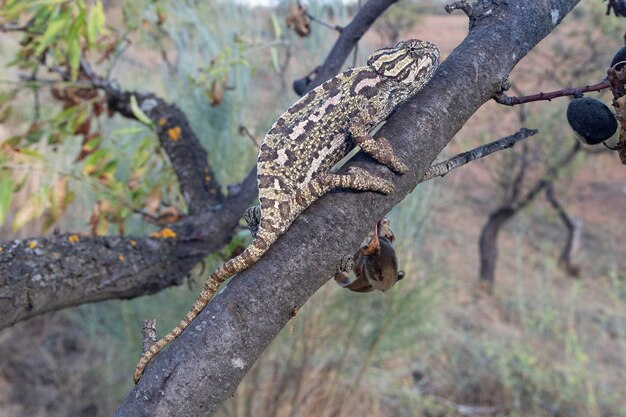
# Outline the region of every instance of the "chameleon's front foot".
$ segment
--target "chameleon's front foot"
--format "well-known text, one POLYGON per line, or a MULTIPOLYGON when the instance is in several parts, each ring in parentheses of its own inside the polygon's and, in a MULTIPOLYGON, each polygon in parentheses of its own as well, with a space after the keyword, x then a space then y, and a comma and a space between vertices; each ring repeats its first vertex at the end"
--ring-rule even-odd
POLYGON ((408 166, 401 161, 394 153, 393 149, 389 141, 383 137, 373 138, 369 135, 362 136, 355 136, 354 139, 365 152, 380 163, 385 165, 394 171, 400 174, 405 174, 408 170, 408 166))

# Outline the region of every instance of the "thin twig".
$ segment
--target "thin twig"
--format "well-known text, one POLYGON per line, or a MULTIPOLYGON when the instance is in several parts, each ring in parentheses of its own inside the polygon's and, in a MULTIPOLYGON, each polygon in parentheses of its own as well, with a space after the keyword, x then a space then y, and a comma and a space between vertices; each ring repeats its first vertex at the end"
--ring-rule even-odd
POLYGON ((607 79, 595 84, 577 88, 571 87, 546 93, 542 92, 534 95, 511 97, 501 93, 493 96, 493 99, 498 103, 503 105, 512 106, 524 103, 546 100, 549 101, 556 98, 567 96, 581 96, 583 93, 595 91, 600 91, 611 87, 609 82, 607 79))
POLYGON ((495 152, 512 147, 519 141, 525 139, 538 133, 538 130, 522 128, 517 133, 497 140, 460 154, 446 161, 432 165, 423 177, 421 182, 445 175, 452 170, 460 167, 474 160, 479 159, 495 152))
MULTIPOLYGON (((353 56, 352 67, 356 67, 357 58, 358 54, 359 45, 358 40, 354 47, 353 56)), ((361 7, 361 0, 358 0, 357 10, 359 10, 361 7)))
POLYGON ((524 208, 542 191, 553 181, 557 178, 563 168, 564 168, 571 163, 582 148, 581 142, 576 141, 574 145, 566 155, 559 161, 553 165, 551 165, 544 175, 541 180, 536 183, 526 194, 523 199, 517 202, 513 207, 516 210, 520 210, 524 208))
POLYGON ((1 24, 0 27, 0 32, 8 32, 23 31, 27 31, 30 27, 32 23, 32 19, 31 21, 21 25, 14 23, 9 23, 1 24))
POLYGON ((105 77, 107 80, 111 78, 112 72, 122 56, 131 44, 131 40, 124 38, 118 47, 114 55, 106 72, 105 77))
POLYGON ((245 126, 240 126, 239 129, 240 136, 241 135, 247 136, 250 139, 257 150, 260 148, 259 144, 257 140, 249 131, 245 126))
POLYGON ((558 200, 554 193, 553 183, 548 183, 545 189, 545 193, 548 201, 557 212, 560 219, 567 229, 567 236, 566 243, 559 257, 559 264, 570 276, 575 277, 580 276, 580 268, 571 261, 579 249, 582 229, 582 221, 570 217, 563 206, 558 200))
POLYGON ((320 19, 319 19, 305 10, 305 14, 308 18, 317 23, 329 29, 334 30, 340 33, 343 31, 343 27, 342 27, 338 25, 332 25, 320 19))

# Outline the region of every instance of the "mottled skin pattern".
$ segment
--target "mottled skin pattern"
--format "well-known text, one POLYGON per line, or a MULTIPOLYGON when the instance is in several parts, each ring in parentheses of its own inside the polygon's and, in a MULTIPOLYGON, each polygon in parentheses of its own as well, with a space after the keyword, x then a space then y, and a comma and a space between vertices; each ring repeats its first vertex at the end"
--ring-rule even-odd
POLYGON ((388 141, 384 138, 374 139, 368 134, 376 125, 383 121, 403 102, 422 88, 431 78, 439 62, 439 49, 432 43, 416 40, 399 43, 396 47, 377 50, 370 55, 367 66, 348 70, 327 81, 305 95, 281 116, 267 133, 261 146, 257 164, 261 217, 256 235, 251 245, 236 257, 226 262, 211 274, 192 309, 175 329, 145 352, 138 364, 134 376, 135 384, 139 380, 145 367, 160 350, 177 337, 204 308, 224 281, 257 262, 273 242, 286 231, 296 217, 316 200, 334 188, 347 188, 388 194, 394 190, 392 184, 359 168, 353 168, 341 175, 330 173, 331 168, 357 145, 379 162, 399 173, 406 173, 407 167, 394 154, 388 141))

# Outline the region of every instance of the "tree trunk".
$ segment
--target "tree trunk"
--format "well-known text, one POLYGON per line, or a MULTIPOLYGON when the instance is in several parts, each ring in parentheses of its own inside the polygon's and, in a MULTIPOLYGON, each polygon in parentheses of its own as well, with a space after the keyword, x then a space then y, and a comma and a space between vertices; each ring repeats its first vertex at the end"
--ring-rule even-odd
POLYGON ((248 370, 290 318, 294 308, 298 308, 322 285, 331 277, 342 255, 353 253, 369 229, 387 212, 413 190, 435 158, 478 108, 500 90, 502 82, 521 58, 553 29, 579 0, 516 0, 500 1, 484 0, 475 3, 471 30, 467 37, 441 65, 432 81, 418 94, 392 116, 378 134, 392 140, 395 149, 403 160, 410 161, 410 171, 402 176, 395 176, 386 169, 361 156, 348 165, 359 165, 394 182, 397 190, 388 197, 372 193, 332 193, 321 199, 296 220, 288 232, 282 236, 256 265, 236 276, 169 348, 153 361, 141 380, 118 409, 116 416, 211 416, 224 400, 232 394, 248 370))
POLYGON ((495 278, 495 270, 498 256, 497 239, 501 226, 512 217, 517 212, 512 206, 505 206, 498 209, 491 214, 481 232, 479 243, 480 263, 480 280, 481 286, 487 293, 492 294, 495 278))

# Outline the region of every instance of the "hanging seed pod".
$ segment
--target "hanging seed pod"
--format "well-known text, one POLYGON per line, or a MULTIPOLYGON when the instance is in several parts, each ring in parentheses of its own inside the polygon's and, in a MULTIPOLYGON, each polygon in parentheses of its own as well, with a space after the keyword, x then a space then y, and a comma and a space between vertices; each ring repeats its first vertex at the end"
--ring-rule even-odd
POLYGON ((616 131, 618 126, 616 118, 608 107, 603 103, 597 99, 586 97, 571 100, 567 110, 567 118, 568 122, 572 128, 577 134, 577 138, 584 144, 593 145, 600 144, 612 136, 616 131))

